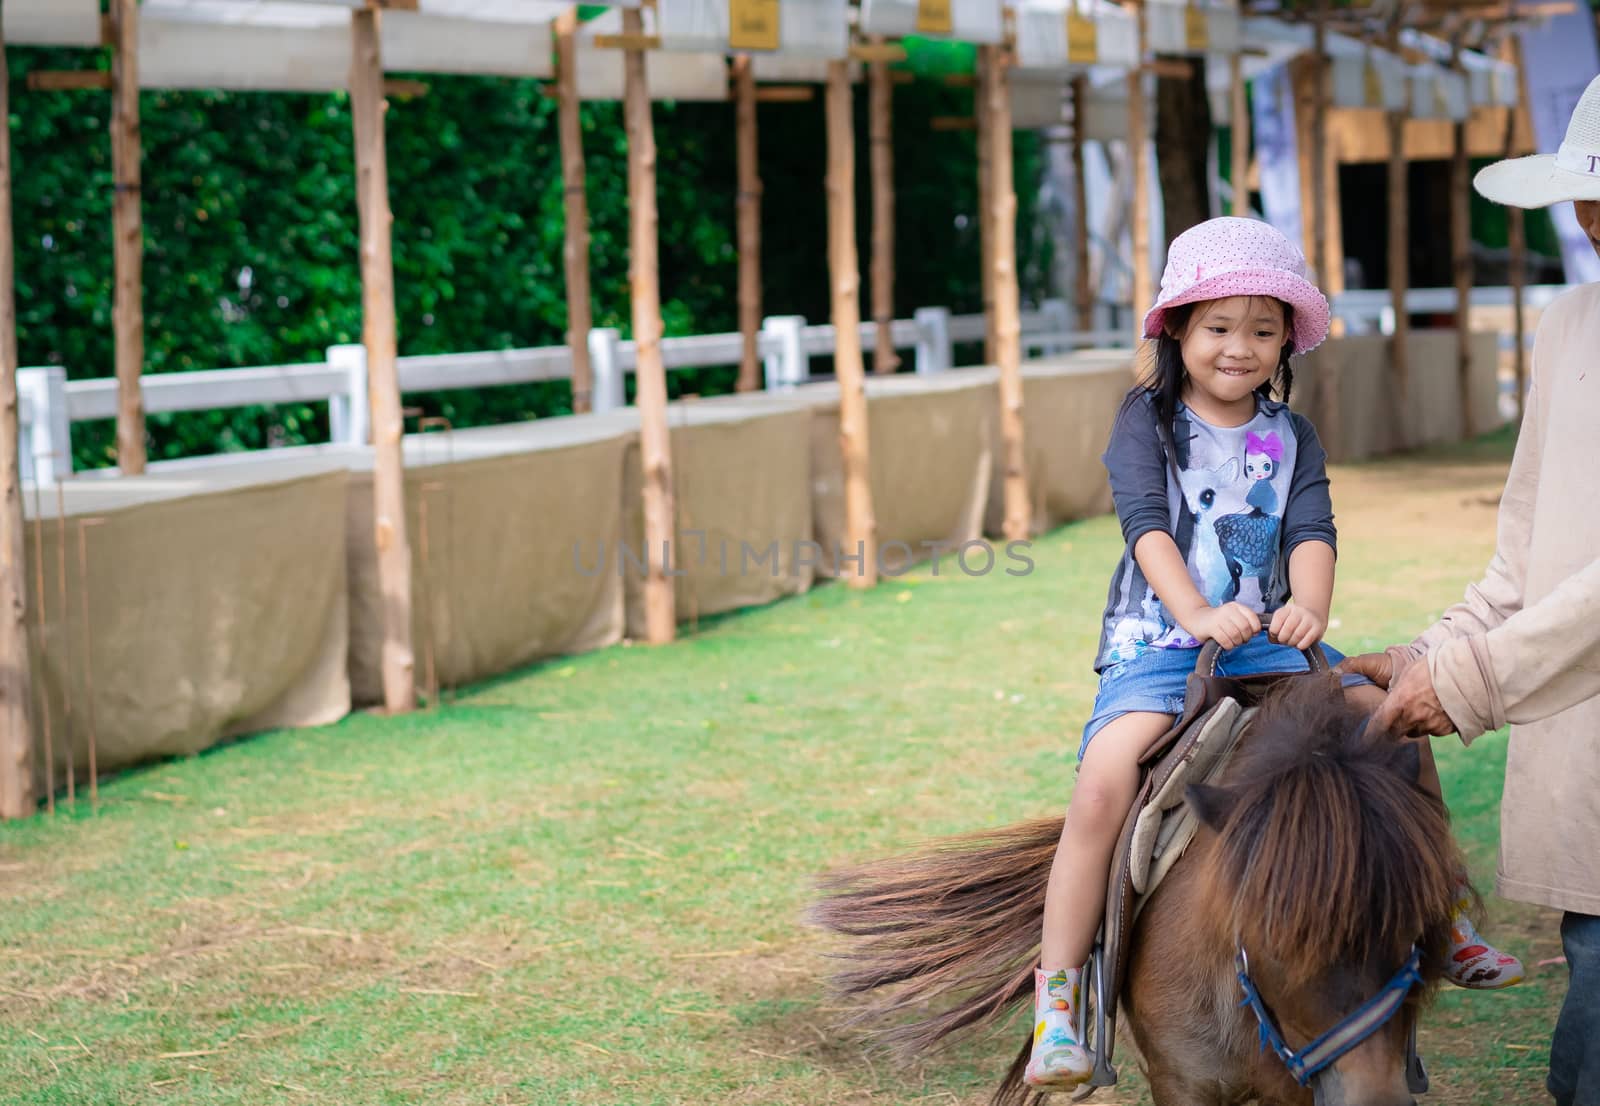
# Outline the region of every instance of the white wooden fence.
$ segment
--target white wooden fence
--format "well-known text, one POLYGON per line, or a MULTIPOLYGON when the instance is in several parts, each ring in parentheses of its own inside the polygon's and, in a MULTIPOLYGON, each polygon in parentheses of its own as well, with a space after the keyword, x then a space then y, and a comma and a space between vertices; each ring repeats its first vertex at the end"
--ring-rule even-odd
MULTIPOLYGON (((325 362, 147 375, 141 381, 146 413, 223 409, 243 406, 327 402, 331 441, 362 445, 368 437, 366 352, 360 344, 330 347, 325 362)), ((24 479, 46 484, 72 472, 70 436, 72 423, 116 417, 117 383, 113 377, 69 382, 64 367, 19 370, 20 460, 24 479)), ((571 378, 569 349, 562 346, 398 358, 399 389, 405 393, 488 387, 571 378)), ((757 340, 768 390, 789 389, 810 379, 810 359, 834 352, 833 326, 811 325, 799 315, 766 318, 757 340)), ((943 307, 926 307, 891 325, 896 350, 913 350, 916 373, 936 373, 954 368, 954 344, 982 341, 986 326, 982 314, 955 316, 943 307)), ((1074 348, 1130 346, 1132 328, 1075 331, 1071 307, 1063 300, 1047 300, 1035 311, 1021 312, 1023 350, 1052 353, 1074 348)), ((624 378, 636 368, 636 348, 614 328, 596 328, 588 334, 596 412, 625 405, 624 378)), ((667 370, 739 364, 742 336, 730 333, 667 338, 661 345, 667 370)), ((1388 290, 1349 291, 1333 298, 1333 310, 1352 333, 1393 332, 1394 314, 1388 290)), ((1454 288, 1410 289, 1405 306, 1412 313, 1453 312, 1457 301, 1454 288)), ((1510 307, 1510 288, 1481 286, 1472 290, 1473 307, 1510 307)), ((1523 290, 1527 308, 1543 308, 1566 287, 1536 284, 1523 290)), ((865 321, 860 327, 863 350, 875 348, 877 324, 865 321)), ((1501 348, 1509 348, 1514 339, 1508 331, 1501 336, 1501 348)), ((1101 304, 1098 319, 1110 317, 1101 304)))
MULTIPOLYGON (((1345 320, 1351 333, 1394 333, 1395 318, 1390 291, 1386 289, 1348 291, 1337 295, 1332 300, 1333 314, 1345 320)), ((1458 298, 1454 288, 1410 289, 1403 299, 1408 314, 1454 313, 1458 298)), ((1512 307, 1511 288, 1502 286, 1485 286, 1471 289, 1470 305, 1474 307, 1512 307)), ((1541 309, 1570 287, 1563 285, 1533 285, 1524 288, 1524 309, 1541 309)), ((1514 334, 1509 331, 1501 335, 1501 347, 1509 350, 1514 342, 1514 334)), ((1533 328, 1529 328, 1526 339, 1531 342, 1533 328)))
MULTIPOLYGON (((331 346, 325 362, 261 367, 151 374, 142 377, 141 387, 146 413, 207 410, 278 404, 328 402, 331 441, 363 445, 368 438, 367 363, 363 345, 331 346)), ((117 382, 113 377, 69 382, 64 367, 25 368, 18 372, 21 469, 24 480, 47 484, 72 473, 71 424, 117 416, 117 382)), ((402 393, 488 387, 571 378, 569 350, 564 346, 398 358, 397 373, 402 393)), ((834 327, 808 324, 799 315, 766 318, 757 341, 768 390, 789 389, 810 379, 810 358, 834 352, 834 327)), ((983 340, 983 315, 952 316, 946 307, 918 308, 913 319, 892 322, 894 347, 915 350, 915 372, 934 373, 954 368, 954 343, 983 340)), ((1023 349, 1051 353, 1077 347, 1131 345, 1131 334, 1112 330, 1073 331, 1071 310, 1064 301, 1051 300, 1021 315, 1023 349)), ((614 328, 596 328, 588 336, 593 375, 593 407, 598 412, 624 406, 624 377, 636 368, 636 347, 614 328)), ((739 364, 743 337, 733 333, 669 338, 661 343, 667 370, 739 364)), ((860 326, 863 349, 874 349, 878 326, 867 321, 860 326)))

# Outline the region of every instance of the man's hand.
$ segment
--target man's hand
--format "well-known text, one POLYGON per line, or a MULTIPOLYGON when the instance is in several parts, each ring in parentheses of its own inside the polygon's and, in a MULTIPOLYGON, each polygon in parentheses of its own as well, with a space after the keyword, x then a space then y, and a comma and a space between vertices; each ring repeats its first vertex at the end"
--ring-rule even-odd
POLYGON ((1379 687, 1388 689, 1393 679, 1393 659, 1385 652, 1373 652, 1345 658, 1334 667, 1336 672, 1360 675, 1366 677, 1379 687))
POLYGON ((1326 632, 1327 620, 1309 609, 1295 604, 1289 604, 1278 609, 1272 618, 1269 629, 1269 638, 1274 642, 1302 650, 1309 649, 1320 641, 1326 632))
POLYGON ((1424 663, 1410 664, 1390 689, 1388 697, 1373 715, 1372 724, 1396 737, 1437 736, 1455 732, 1456 727, 1444 710, 1433 685, 1428 665, 1424 663))

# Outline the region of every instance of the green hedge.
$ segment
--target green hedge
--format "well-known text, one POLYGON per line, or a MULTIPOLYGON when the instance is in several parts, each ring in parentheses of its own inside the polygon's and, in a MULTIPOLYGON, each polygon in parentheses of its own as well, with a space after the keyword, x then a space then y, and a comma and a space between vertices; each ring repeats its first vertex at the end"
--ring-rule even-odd
MULTIPOLYGON (((321 360, 328 345, 359 340, 361 318, 350 116, 344 95, 148 91, 142 98, 147 373, 321 360)), ((565 330, 562 194, 555 105, 532 80, 425 76, 427 96, 391 102, 387 127, 400 352, 425 354, 558 344, 565 330)), ((109 95, 28 92, 29 70, 108 65, 104 52, 10 49, 19 343, 22 365, 64 364, 74 380, 113 372, 109 95)), ((896 88, 897 316, 928 303, 968 312, 980 309, 973 133, 932 131, 933 116, 970 113, 973 93, 928 80, 896 88)), ((733 106, 683 103, 657 105, 663 315, 668 335, 736 329, 733 106)), ((760 117, 766 312, 828 318, 821 95, 811 103, 763 105, 760 117)), ((591 264, 595 325, 628 328, 626 147, 619 104, 590 104, 582 109, 592 235, 591 264)), ((325 404, 149 417, 152 459, 327 439, 325 404)), ((570 410, 570 387, 556 383, 406 397, 460 427, 558 414, 570 410)), ((1025 299, 1038 299, 1049 263, 1031 212, 1041 161, 1031 134, 1016 135, 1020 265, 1025 299)), ((858 222, 865 298, 869 234, 865 92, 857 90, 858 222)), ((93 422, 74 427, 76 464, 89 467, 112 463, 113 426, 93 422)), ((672 390, 729 391, 733 369, 672 373, 672 390)), ((958 72, 967 58, 947 51, 932 56, 931 67, 958 72)))

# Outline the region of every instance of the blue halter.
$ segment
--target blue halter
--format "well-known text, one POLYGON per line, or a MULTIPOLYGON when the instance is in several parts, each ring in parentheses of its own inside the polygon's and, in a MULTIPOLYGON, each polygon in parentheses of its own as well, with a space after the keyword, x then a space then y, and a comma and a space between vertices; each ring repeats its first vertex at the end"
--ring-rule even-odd
POLYGON ((1247 955, 1241 943, 1236 956, 1237 974, 1244 996, 1239 1005, 1251 1007, 1258 1021, 1262 1049, 1270 1047, 1301 1086, 1307 1086, 1315 1075, 1366 1040, 1398 1012, 1412 989, 1422 979, 1419 970, 1421 951, 1413 944, 1409 959, 1375 996, 1328 1031, 1297 1052, 1288 1046, 1249 975, 1247 955))

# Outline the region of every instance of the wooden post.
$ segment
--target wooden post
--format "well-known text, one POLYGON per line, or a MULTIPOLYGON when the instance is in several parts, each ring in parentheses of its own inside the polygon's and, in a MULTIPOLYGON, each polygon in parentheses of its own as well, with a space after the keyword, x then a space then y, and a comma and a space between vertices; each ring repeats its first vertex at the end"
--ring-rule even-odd
MULTIPOLYGON (((1330 100, 1329 64, 1312 50, 1291 59, 1289 70, 1294 97, 1296 145, 1302 218, 1302 249, 1322 291, 1331 298, 1343 287, 1343 258, 1338 209, 1338 157, 1329 140, 1327 111, 1330 100)), ((1339 320, 1334 320, 1334 334, 1338 334, 1339 320)))
POLYGON ((1312 174, 1311 185, 1313 255, 1310 261, 1318 286, 1327 291, 1331 277, 1328 264, 1328 222, 1327 218, 1328 184, 1326 173, 1328 135, 1327 118, 1328 96, 1328 63, 1326 49, 1326 22, 1328 15, 1328 0, 1318 0, 1314 21, 1314 42, 1311 63, 1311 104, 1310 149, 1300 164, 1309 166, 1312 174))
POLYGON ((1003 532, 1008 541, 1026 540, 1031 534, 1031 516, 1026 467, 1023 412, 1024 397, 1020 365, 1020 302, 1015 260, 1016 195, 1014 190, 1012 148, 1012 110, 1006 51, 998 48, 990 54, 990 64, 985 68, 983 89, 991 131, 991 197, 993 205, 994 273, 996 361, 999 371, 999 402, 1004 482, 1004 509, 1003 532))
POLYGON ((9 74, 5 56, 3 30, 0 25, 0 148, 0 819, 31 816, 35 808, 30 660, 26 624, 24 521, 20 484, 16 327, 9 126, 9 74))
POLYGON ((737 231, 739 262, 738 288, 740 329, 742 340, 741 362, 736 387, 737 391, 754 391, 761 387, 761 372, 758 343, 762 309, 761 252, 761 208, 763 187, 759 172, 756 88, 751 57, 745 56, 734 60, 736 103, 737 175, 737 231))
MULTIPOLYGON (((1452 124, 1451 192, 1450 215, 1452 266, 1456 290, 1458 338, 1457 346, 1458 386, 1461 416, 1461 433, 1464 440, 1474 433, 1471 397, 1470 304, 1473 273, 1470 252, 1470 205, 1471 189, 1467 142, 1467 123, 1463 121, 1452 124)), ((1453 68, 1460 73, 1459 37, 1453 53, 1453 68)))
POLYGON ((827 174, 826 178, 832 318, 835 334, 835 371, 840 397, 840 437, 845 483, 845 537, 848 548, 839 552, 842 575, 843 557, 860 555, 859 568, 845 576, 851 587, 868 588, 876 583, 877 564, 876 531, 870 479, 868 421, 860 338, 859 280, 855 232, 854 191, 854 142, 851 92, 847 61, 831 61, 828 68, 826 95, 827 174))
POLYGON ((1137 56, 1141 64, 1129 71, 1127 116, 1130 171, 1133 177, 1131 222, 1132 252, 1132 312, 1136 346, 1141 339, 1143 317, 1155 300, 1150 260, 1149 225, 1149 188, 1146 143, 1148 132, 1143 65, 1145 50, 1145 10, 1140 0, 1134 0, 1133 9, 1137 24, 1137 56))
MULTIPOLYGON (((894 373, 900 364, 891 333, 894 314, 894 242, 895 198, 893 176, 892 119, 892 88, 891 75, 886 61, 873 61, 869 68, 869 133, 873 215, 872 224, 872 291, 873 317, 878 327, 873 371, 883 374, 894 373)), ((885 40, 880 36, 873 36, 872 44, 881 47, 885 40)))
MULTIPOLYGON (((675 638, 675 599, 673 578, 667 574, 675 532, 675 508, 665 372, 661 349, 662 328, 658 267, 658 219, 656 201, 656 151, 644 51, 633 47, 624 53, 624 101, 629 164, 628 183, 630 222, 630 284, 633 334, 636 346, 636 399, 641 421, 640 438, 644 524, 647 559, 645 591, 647 641, 651 644, 668 644, 675 638)), ((622 14, 624 36, 643 37, 642 10, 628 7, 622 14)))
POLYGON ((1231 98, 1231 143, 1232 215, 1247 218, 1251 212, 1248 176, 1251 124, 1245 79, 1243 75, 1242 55, 1236 52, 1230 58, 1231 98))
POLYGON ((145 428, 140 377, 144 359, 142 288, 141 143, 138 76, 138 0, 110 0, 110 26, 113 40, 111 134, 114 188, 113 213, 115 370, 118 382, 117 445, 118 466, 125 475, 143 474, 146 468, 145 428))
POLYGON ((987 70, 993 66, 993 46, 978 45, 976 63, 978 84, 974 99, 974 118, 976 126, 976 153, 978 166, 978 221, 979 225, 982 308, 985 321, 984 362, 992 365, 995 357, 993 266, 993 230, 990 217, 992 209, 992 153, 990 139, 992 126, 988 118, 988 102, 982 91, 987 70))
POLYGON ((1402 110, 1387 112, 1387 121, 1390 145, 1388 168, 1388 275, 1394 324, 1390 342, 1390 355, 1393 377, 1396 446, 1403 450, 1410 447, 1409 316, 1405 300, 1409 284, 1409 226, 1408 165, 1405 143, 1406 113, 1402 110))
POLYGON ((1071 80, 1073 115, 1072 161, 1074 178, 1076 233, 1076 297, 1078 330, 1086 332, 1093 330, 1095 294, 1092 286, 1090 236, 1084 151, 1087 134, 1086 120, 1088 91, 1086 77, 1079 75, 1071 80))
POLYGON ((373 483, 375 539, 383 613, 382 677, 385 709, 392 713, 408 711, 415 707, 414 662, 411 634, 412 597, 410 552, 407 534, 402 443, 403 423, 396 365, 397 345, 391 236, 392 220, 387 183, 383 80, 378 11, 366 9, 352 12, 352 63, 349 81, 354 132, 360 238, 364 344, 367 352, 370 422, 374 453, 373 483))
MULTIPOLYGON (((1527 383, 1524 306, 1524 287, 1526 276, 1525 211, 1512 204, 1508 209, 1509 280, 1511 289, 1515 346, 1514 362, 1517 408, 1519 416, 1524 411, 1527 383)), ((1507 55, 1516 73, 1517 102, 1507 109, 1503 156, 1508 159, 1517 154, 1515 141, 1517 117, 1520 106, 1527 102, 1520 43, 1515 33, 1507 36, 1507 55)))
POLYGON ((567 9, 555 19, 559 105, 559 137, 561 149, 565 214, 564 261, 568 315, 567 341, 572 365, 572 401, 575 414, 592 411, 593 381, 587 339, 592 323, 589 272, 589 236, 586 194, 586 169, 582 145, 576 65, 576 9, 567 9))

